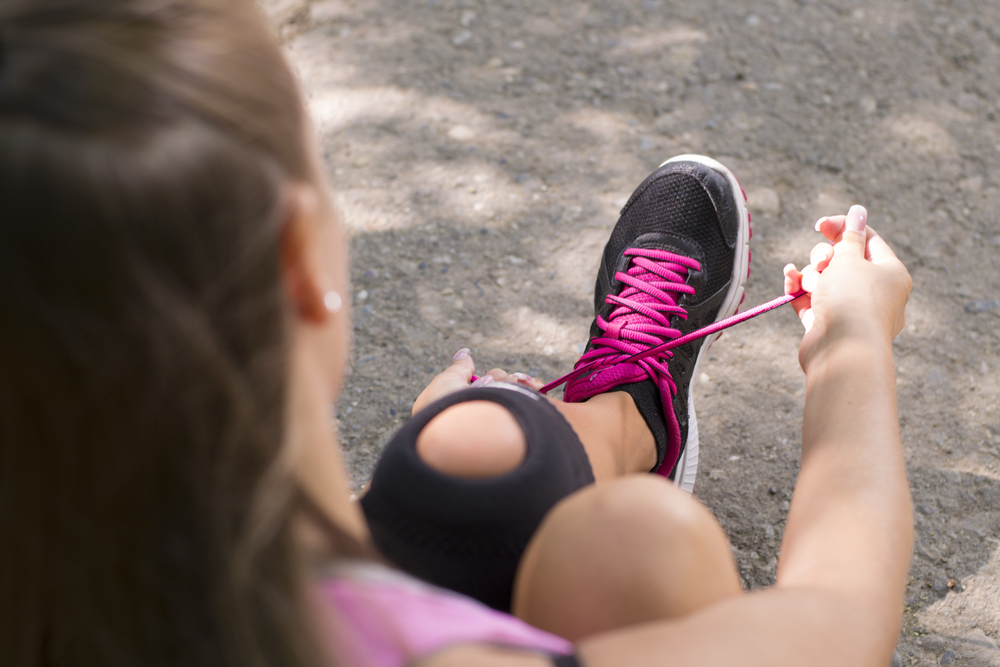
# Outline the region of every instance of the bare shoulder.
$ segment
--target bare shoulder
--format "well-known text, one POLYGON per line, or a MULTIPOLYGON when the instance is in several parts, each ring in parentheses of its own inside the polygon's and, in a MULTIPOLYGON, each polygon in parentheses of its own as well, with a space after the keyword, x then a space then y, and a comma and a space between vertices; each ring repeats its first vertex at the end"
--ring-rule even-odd
POLYGON ((452 647, 434 654, 415 663, 414 667, 552 667, 552 660, 542 655, 516 650, 512 650, 471 644, 452 647))

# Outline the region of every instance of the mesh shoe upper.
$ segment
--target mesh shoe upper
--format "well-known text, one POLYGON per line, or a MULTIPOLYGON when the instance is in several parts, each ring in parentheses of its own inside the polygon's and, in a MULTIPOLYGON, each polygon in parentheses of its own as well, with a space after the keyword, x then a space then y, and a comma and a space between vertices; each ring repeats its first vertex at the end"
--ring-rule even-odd
POLYGON ((657 441, 658 459, 656 470, 668 476, 686 442, 688 425, 688 392, 696 358, 704 341, 699 339, 637 363, 621 363, 626 356, 715 322, 733 280, 735 249, 740 220, 732 188, 724 175, 699 162, 669 162, 652 173, 629 198, 606 246, 595 289, 595 320, 591 328, 591 341, 576 367, 592 363, 593 370, 567 383, 566 400, 579 401, 610 390, 629 391, 657 441))

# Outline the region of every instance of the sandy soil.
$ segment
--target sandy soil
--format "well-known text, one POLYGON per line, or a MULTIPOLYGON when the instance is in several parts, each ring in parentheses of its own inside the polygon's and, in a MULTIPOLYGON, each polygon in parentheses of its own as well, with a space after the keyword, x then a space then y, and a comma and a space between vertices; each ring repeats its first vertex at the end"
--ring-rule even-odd
MULTIPOLYGON (((909 268, 915 283, 906 328, 895 343, 901 420, 916 511, 917 542, 906 601, 906 618, 895 665, 1000 665, 1000 383, 1000 309, 1000 4, 985 0, 749 0, 630 1, 474 0, 263 0, 307 89, 328 168, 351 233, 355 316, 352 372, 337 416, 355 483, 362 485, 388 435, 408 416, 413 397, 462 345, 470 347, 482 371, 496 365, 550 379, 570 369, 586 338, 598 254, 627 196, 652 168, 674 153, 697 152, 716 156, 736 172, 749 193, 755 232, 747 306, 778 296, 785 262, 802 262, 816 241, 812 221, 860 202, 909 268)), ((770 584, 798 466, 804 381, 795 360, 801 325, 787 308, 731 330, 714 346, 695 387, 703 456, 695 493, 727 528, 747 588, 770 584)))

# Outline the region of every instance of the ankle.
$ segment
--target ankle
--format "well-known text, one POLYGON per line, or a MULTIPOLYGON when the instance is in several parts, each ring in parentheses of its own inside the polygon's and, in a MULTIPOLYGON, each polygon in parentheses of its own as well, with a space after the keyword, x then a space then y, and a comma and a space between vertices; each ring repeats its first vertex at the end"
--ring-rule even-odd
POLYGON ((657 462, 658 455, 656 442, 652 432, 636 405, 633 397, 628 392, 614 392, 608 395, 619 397, 623 414, 624 436, 628 440, 628 445, 622 449, 629 454, 629 460, 625 461, 626 469, 630 472, 643 473, 651 471, 657 462))
POLYGON ((600 410, 602 415, 601 421, 613 428, 608 437, 615 443, 611 449, 615 460, 615 469, 619 475, 649 472, 657 462, 657 451, 655 439, 646 422, 638 409, 632 396, 625 391, 613 391, 593 397, 584 404, 600 410))

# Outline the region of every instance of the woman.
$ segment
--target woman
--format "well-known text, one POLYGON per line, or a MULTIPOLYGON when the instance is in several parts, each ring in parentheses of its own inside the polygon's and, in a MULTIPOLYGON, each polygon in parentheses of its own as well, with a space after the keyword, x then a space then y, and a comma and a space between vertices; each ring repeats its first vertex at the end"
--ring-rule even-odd
MULTIPOLYGON (((431 589, 379 565, 360 509, 352 502, 328 413, 341 385, 348 339, 346 252, 296 86, 273 38, 248 0, 11 0, 0 11, 0 314, 0 650, 11 665, 173 664, 210 665, 428 664, 568 665, 577 657, 588 666, 653 664, 884 665, 895 642, 910 545, 909 501, 895 417, 891 340, 901 325, 909 276, 857 212, 823 222, 823 234, 838 241, 835 252, 817 250, 807 271, 787 273, 785 291, 796 292, 802 279, 813 294, 795 303, 813 321, 799 352, 808 383, 802 468, 784 539, 776 588, 742 595, 724 535, 706 510, 664 481, 642 475, 588 487, 560 502, 533 537, 516 576, 515 609, 538 629, 453 594, 431 589)), ((420 449, 423 462, 455 478, 502 475, 525 457, 524 435, 504 408, 487 399, 444 412, 420 449), (468 431, 470 418, 476 426, 496 422, 488 461, 457 451, 451 433, 468 431)), ((621 443, 599 442, 587 452, 595 473, 640 469, 661 459, 658 435, 627 393, 612 392, 560 409, 568 421, 596 419, 621 443)), ((429 388, 428 400, 469 383, 473 369, 466 356, 429 388)))

